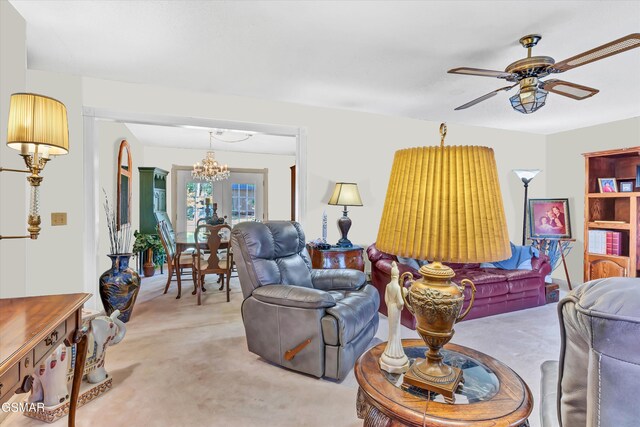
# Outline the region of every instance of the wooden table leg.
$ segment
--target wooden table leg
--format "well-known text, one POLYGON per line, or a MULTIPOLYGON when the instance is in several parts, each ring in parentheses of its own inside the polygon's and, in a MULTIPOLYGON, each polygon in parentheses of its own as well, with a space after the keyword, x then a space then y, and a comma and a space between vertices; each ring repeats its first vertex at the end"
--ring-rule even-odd
POLYGON ((179 262, 175 264, 175 269, 177 280, 178 293, 176 299, 180 299, 181 297, 181 274, 180 260, 181 256, 177 254, 178 261, 179 262))
POLYGON ((80 323, 80 325, 73 340, 76 344, 76 360, 74 370, 74 377, 72 387, 70 402, 70 406, 68 418, 68 427, 75 427, 75 417, 84 369, 88 344, 88 338, 80 323))
POLYGON ((204 279, 203 275, 197 273, 197 305, 201 305, 202 304, 201 299, 202 290, 204 279))

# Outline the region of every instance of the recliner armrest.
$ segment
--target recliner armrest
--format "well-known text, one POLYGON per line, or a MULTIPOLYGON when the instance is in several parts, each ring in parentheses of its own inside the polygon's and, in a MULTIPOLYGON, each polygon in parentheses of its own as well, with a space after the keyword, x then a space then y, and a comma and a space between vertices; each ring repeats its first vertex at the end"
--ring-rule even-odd
POLYGON ((558 361, 551 361, 547 360, 541 366, 541 383, 540 418, 542 427, 559 427, 558 414, 558 379, 559 365, 558 361))
POLYGON ((351 269, 315 269, 311 271, 311 276, 313 287, 324 291, 337 290, 356 290, 362 287, 366 281, 366 277, 362 271, 351 269))
POLYGON ((262 286, 256 289, 252 292, 252 296, 258 300, 267 303, 291 307, 316 309, 319 308, 333 307, 336 303, 333 297, 328 293, 322 290, 290 285, 275 284, 262 286))

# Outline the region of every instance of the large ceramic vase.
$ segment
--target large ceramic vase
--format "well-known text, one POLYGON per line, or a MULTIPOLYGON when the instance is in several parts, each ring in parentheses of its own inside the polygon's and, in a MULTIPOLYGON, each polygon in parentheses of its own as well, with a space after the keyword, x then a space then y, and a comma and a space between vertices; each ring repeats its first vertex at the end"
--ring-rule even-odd
POLYGON ((101 275, 99 280, 100 286, 99 290, 101 299, 107 315, 111 315, 116 310, 120 310, 119 320, 126 323, 130 318, 140 286, 140 278, 137 272, 133 269, 129 267, 129 261, 132 254, 113 254, 109 256, 112 262, 112 267, 101 275))

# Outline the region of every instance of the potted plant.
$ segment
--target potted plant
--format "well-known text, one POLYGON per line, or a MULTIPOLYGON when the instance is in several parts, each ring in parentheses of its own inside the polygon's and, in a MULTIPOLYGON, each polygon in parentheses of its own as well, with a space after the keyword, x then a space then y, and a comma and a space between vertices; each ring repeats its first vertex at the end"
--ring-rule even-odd
POLYGON ((134 233, 135 241, 133 247, 133 252, 136 253, 146 252, 146 261, 143 265, 143 272, 145 277, 152 277, 155 272, 155 268, 159 266, 164 262, 165 256, 164 249, 158 235, 154 234, 145 234, 135 231, 134 233))
POLYGON ((137 272, 129 266, 129 260, 132 254, 130 250, 131 244, 131 228, 129 224, 121 225, 118 230, 116 214, 113 210, 105 191, 104 211, 106 215, 110 248, 109 257, 112 263, 112 267, 101 275, 99 281, 99 289, 100 297, 107 315, 111 315, 116 310, 120 311, 119 319, 123 322, 128 322, 140 287, 140 278, 137 272))

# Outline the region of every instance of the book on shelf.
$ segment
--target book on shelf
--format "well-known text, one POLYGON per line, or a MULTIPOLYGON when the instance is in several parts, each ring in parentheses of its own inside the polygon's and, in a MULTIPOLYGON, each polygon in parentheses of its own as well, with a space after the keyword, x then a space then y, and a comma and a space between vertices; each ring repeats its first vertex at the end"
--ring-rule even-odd
POLYGON ((588 251, 594 254, 613 255, 622 256, 622 233, 618 231, 600 230, 589 230, 588 235, 589 239, 588 246, 588 251))

